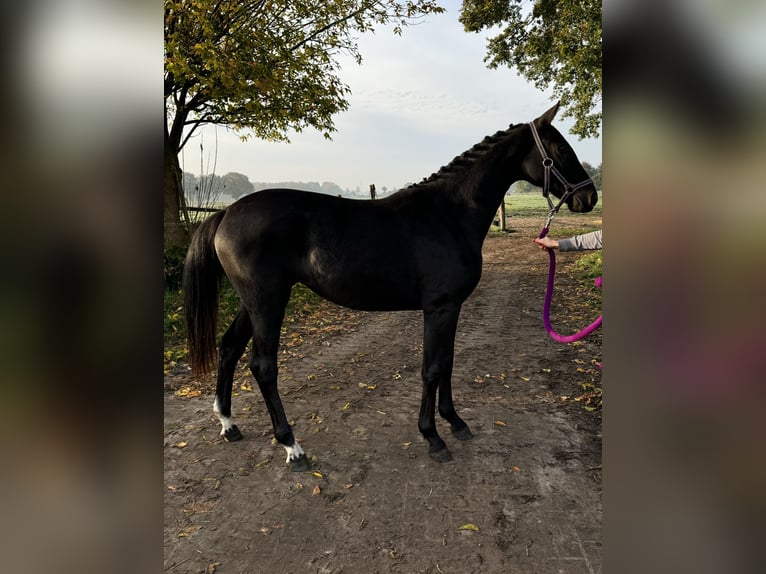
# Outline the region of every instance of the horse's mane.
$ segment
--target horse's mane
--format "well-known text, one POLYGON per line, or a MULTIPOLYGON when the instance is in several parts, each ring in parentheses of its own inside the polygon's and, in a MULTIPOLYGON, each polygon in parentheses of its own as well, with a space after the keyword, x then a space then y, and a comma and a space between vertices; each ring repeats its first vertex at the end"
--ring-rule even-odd
POLYGON ((436 172, 417 183, 410 185, 403 189, 409 189, 423 186, 448 177, 457 172, 462 172, 467 167, 483 157, 493 149, 499 143, 505 140, 510 133, 522 124, 511 124, 508 129, 499 131, 490 136, 486 136, 483 140, 472 147, 455 158, 436 172))

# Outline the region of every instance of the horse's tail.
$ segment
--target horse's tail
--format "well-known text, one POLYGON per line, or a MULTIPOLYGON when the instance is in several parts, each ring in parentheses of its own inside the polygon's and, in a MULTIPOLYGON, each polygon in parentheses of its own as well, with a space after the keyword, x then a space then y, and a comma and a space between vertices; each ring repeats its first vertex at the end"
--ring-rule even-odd
POLYGON ((216 335, 219 286, 223 271, 214 246, 214 236, 226 211, 219 211, 203 222, 194 232, 185 260, 182 283, 184 294, 184 304, 190 365, 194 374, 204 374, 210 372, 215 365, 216 355, 216 335))

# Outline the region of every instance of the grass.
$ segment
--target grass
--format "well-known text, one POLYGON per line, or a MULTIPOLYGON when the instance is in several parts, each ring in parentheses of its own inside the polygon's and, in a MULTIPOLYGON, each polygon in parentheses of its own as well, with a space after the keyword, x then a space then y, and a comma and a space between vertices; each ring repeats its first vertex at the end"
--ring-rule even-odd
POLYGON ((575 271, 580 278, 593 280, 602 275, 602 268, 603 260, 601 251, 594 251, 584 255, 577 260, 575 264, 575 271))
POLYGON ((537 193, 523 194, 512 194, 505 197, 506 211, 506 216, 532 216, 537 215, 546 216, 549 210, 548 204, 543 196, 537 193))
MULTIPOLYGON (((549 209, 548 203, 540 193, 513 193, 505 197, 506 208, 507 216, 547 216, 549 209)), ((602 196, 600 196, 598 204, 591 213, 594 215, 600 215, 602 207, 602 196)), ((559 201, 553 197, 554 205, 559 201)))
MULTIPOLYGON (((515 193, 505 196, 506 214, 506 218, 519 217, 539 217, 542 225, 550 210, 547 201, 539 192, 533 193, 515 193)), ((555 237, 566 237, 588 231, 578 227, 578 229, 555 229, 555 237)), ((599 202, 589 215, 601 216, 602 210, 602 197, 599 193, 599 202)), ((495 236, 503 234, 498 226, 492 225, 489 230, 490 236, 495 236)), ((566 212, 566 206, 564 206, 560 213, 566 212)), ((558 201, 554 198, 554 206, 558 201)))

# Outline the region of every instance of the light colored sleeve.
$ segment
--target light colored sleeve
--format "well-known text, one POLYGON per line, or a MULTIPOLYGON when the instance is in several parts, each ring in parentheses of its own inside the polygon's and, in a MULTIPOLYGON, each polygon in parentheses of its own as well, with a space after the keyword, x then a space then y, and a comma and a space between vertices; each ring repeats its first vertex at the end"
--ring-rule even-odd
POLYGON ((570 251, 593 250, 602 249, 602 230, 599 230, 565 239, 559 240, 559 251, 570 251))

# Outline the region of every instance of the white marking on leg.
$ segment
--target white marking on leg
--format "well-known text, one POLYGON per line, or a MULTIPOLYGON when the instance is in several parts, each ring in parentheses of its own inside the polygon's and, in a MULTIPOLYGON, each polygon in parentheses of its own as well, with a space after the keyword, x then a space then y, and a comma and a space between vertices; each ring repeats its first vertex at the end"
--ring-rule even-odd
POLYGON ((300 445, 296 442, 294 445, 290 446, 283 445, 287 453, 286 463, 288 463, 292 460, 296 460, 303 456, 304 452, 300 445))
POLYGON ((213 409, 215 413, 218 417, 222 427, 220 434, 222 436, 229 430, 233 427, 232 419, 229 417, 223 416, 220 411, 220 405, 217 396, 214 402, 213 409))

